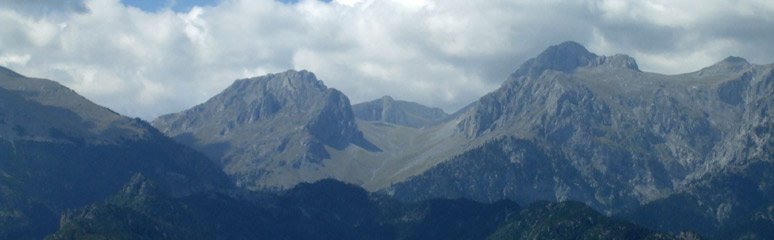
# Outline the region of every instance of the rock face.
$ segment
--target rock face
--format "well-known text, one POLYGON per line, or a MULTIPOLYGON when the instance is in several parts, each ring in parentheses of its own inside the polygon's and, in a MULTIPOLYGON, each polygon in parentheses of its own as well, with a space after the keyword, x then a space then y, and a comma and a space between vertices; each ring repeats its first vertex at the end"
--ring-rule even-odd
POLYGON ((774 65, 754 65, 741 58, 731 57, 697 72, 675 75, 664 75, 639 71, 635 60, 625 55, 599 56, 571 41, 550 48, 521 66, 496 90, 452 116, 410 103, 384 98, 350 107, 341 93, 324 87, 311 73, 293 71, 240 81, 207 102, 181 113, 164 116, 153 122, 160 130, 218 160, 238 184, 253 189, 277 187, 286 188, 299 183, 330 177, 360 185, 370 190, 384 190, 403 200, 420 200, 439 197, 463 197, 487 202, 507 198, 526 204, 539 200, 577 200, 608 213, 615 213, 686 191, 698 179, 718 174, 725 169, 771 160, 771 136, 772 71, 774 65))
POLYGON ((491 201, 502 198, 518 199, 522 202, 571 199, 582 201, 598 209, 613 212, 663 198, 680 191, 695 179, 732 167, 744 166, 759 161, 771 161, 771 116, 774 88, 773 65, 753 65, 738 57, 731 57, 700 71, 677 75, 665 75, 641 72, 632 58, 622 55, 608 57, 595 55, 576 43, 566 42, 549 48, 537 57, 526 62, 508 78, 499 89, 483 97, 457 119, 457 130, 478 146, 392 188, 397 197, 407 199, 420 199, 452 196, 491 201))
POLYGON ((657 200, 624 212, 617 217, 630 220, 643 226, 664 231, 676 231, 684 229, 691 229, 705 236, 717 239, 774 239, 774 187, 771 183, 774 179, 774 164, 770 161, 760 161, 744 166, 734 166, 712 174, 708 174, 692 182, 678 192, 666 198, 657 200))
POLYGON ((385 96, 379 99, 354 105, 352 108, 357 119, 368 121, 375 121, 388 123, 415 128, 420 128, 441 122, 450 116, 439 108, 431 108, 417 103, 404 101, 396 100, 389 96, 385 96))
POLYGON ((174 142, 143 121, 122 116, 89 101, 69 89, 49 80, 28 78, 0 66, 0 239, 39 239, 55 230, 58 224, 59 214, 65 209, 79 207, 102 200, 116 192, 135 174, 141 174, 158 183, 160 189, 174 196, 180 196, 215 188, 227 188, 231 186, 225 174, 203 155, 174 142))
POLYGON ((343 149, 350 145, 355 145, 371 151, 378 150, 364 138, 357 127, 348 98, 337 90, 328 88, 309 71, 290 71, 248 79, 238 80, 222 92, 204 103, 183 112, 161 116, 152 124, 166 134, 188 145, 200 150, 222 165, 224 170, 241 186, 249 188, 280 187, 292 186, 299 182, 316 180, 312 177, 292 173, 302 169, 318 168, 323 165, 324 160, 330 158, 329 149, 343 149))
MULTIPOLYGON (((664 75, 639 71, 635 60, 625 55, 599 56, 572 41, 549 47, 537 57, 525 62, 496 90, 452 116, 445 117, 431 109, 386 98, 357 105, 351 111, 341 97, 330 97, 326 88, 315 80, 304 87, 288 88, 299 75, 312 74, 293 71, 239 82, 206 103, 185 112, 160 118, 153 123, 165 132, 221 161, 225 169, 239 184, 250 188, 289 187, 297 183, 330 177, 361 185, 370 190, 383 190, 402 200, 460 197, 483 201, 494 201, 507 198, 526 204, 540 200, 558 201, 576 200, 608 213, 616 213, 681 194, 701 199, 689 189, 705 189, 707 179, 726 179, 744 175, 745 171, 728 171, 772 161, 772 106, 774 91, 774 65, 754 65, 741 58, 730 57, 699 71, 676 75, 664 75), (302 92, 289 89, 308 89, 302 92)), ((755 212, 737 212, 744 216, 764 214, 768 202, 740 198, 733 204, 718 200, 702 211, 706 213, 722 208, 733 212, 746 202, 757 207, 755 212)))

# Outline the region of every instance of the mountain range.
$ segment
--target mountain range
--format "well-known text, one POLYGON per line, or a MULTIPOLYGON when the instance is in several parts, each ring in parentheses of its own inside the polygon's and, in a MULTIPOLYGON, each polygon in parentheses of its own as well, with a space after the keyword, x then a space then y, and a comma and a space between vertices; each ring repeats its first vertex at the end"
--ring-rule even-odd
MULTIPOLYGON (((699 71, 675 75, 642 72, 634 59, 626 55, 598 56, 576 42, 566 42, 550 47, 515 70, 498 89, 456 113, 449 115, 431 108, 386 97, 349 107, 330 100, 326 106, 343 106, 337 110, 346 114, 329 114, 327 118, 347 125, 352 129, 344 131, 337 127, 324 129, 337 141, 321 141, 323 148, 314 160, 297 162, 287 156, 299 156, 298 152, 276 148, 261 156, 249 151, 232 151, 233 156, 243 156, 254 162, 291 162, 295 163, 261 168, 262 174, 245 178, 240 175, 237 183, 250 188, 287 188, 296 184, 330 177, 362 186, 371 191, 383 191, 405 201, 460 197, 489 202, 510 198, 523 205, 542 200, 553 201, 577 200, 612 215, 681 194, 698 195, 712 194, 711 190, 696 191, 698 185, 717 176, 730 174, 729 168, 743 172, 751 165, 768 167, 771 160, 771 105, 774 92, 772 72, 774 65, 754 65, 739 57, 730 57, 699 71), (351 139, 345 132, 358 132, 364 144, 340 144, 351 139), (285 177, 279 181, 272 175, 281 175, 285 177)), ((154 124, 165 133, 185 143, 188 136, 210 135, 195 128, 171 126, 170 122, 191 122, 196 114, 213 111, 229 99, 216 97, 205 103, 180 113, 160 117, 154 124)), ((238 81, 218 96, 232 95, 232 89, 242 81, 252 81, 254 86, 275 85, 282 79, 291 78, 300 72, 290 71, 265 77, 238 81)), ((736 211, 745 201, 725 199, 705 211, 736 211)), ((205 138, 190 146, 207 152, 207 144, 234 145, 231 138, 220 138, 216 143, 205 138)), ((253 135, 248 142, 255 143, 286 135, 290 132, 277 132, 269 135, 253 135)), ((209 122, 234 121, 239 115, 220 114, 207 116, 226 119, 209 122)), ((711 222, 718 226, 723 225, 725 214, 715 214, 711 222)), ((309 85, 322 86, 322 81, 308 76, 309 85)), ((297 123, 295 129, 306 129, 313 121, 297 123)), ((297 109, 293 105, 279 104, 279 109, 297 109)), ((760 202, 762 208, 773 206, 770 200, 760 202)), ((254 101, 247 109, 253 109, 264 103, 254 101)), ((330 90, 322 87, 316 89, 318 95, 330 90)), ((252 132, 247 124, 238 132, 252 132)), ((280 122, 287 123, 299 118, 283 118, 280 122)), ((771 190, 765 187, 758 191, 768 195, 771 190)), ((320 107, 305 110, 312 112, 322 112, 320 107)), ((248 92, 260 92, 263 87, 255 87, 248 92)), ((281 94, 295 94, 278 88, 281 94)), ((761 186, 768 186, 764 179, 759 179, 761 186)))
POLYGON ((95 104, 53 81, 26 77, 0 67, 0 238, 37 239, 52 233, 51 239, 112 238, 189 238, 222 236, 227 239, 264 237, 302 239, 414 239, 441 236, 462 239, 491 239, 698 238, 686 229, 707 237, 722 239, 774 239, 774 200, 772 185, 772 105, 774 93, 774 64, 756 65, 734 56, 697 71, 673 76, 640 71, 635 60, 627 55, 598 56, 574 41, 551 46, 516 69, 499 88, 454 113, 388 97, 352 105, 346 95, 327 86, 311 72, 294 70, 239 80, 208 101, 181 112, 161 116, 150 123, 125 117, 95 104))
MULTIPOLYGON (((0 125, 2 131, 0 148, 0 239, 251 239, 260 238, 283 239, 477 239, 528 238, 536 236, 549 236, 553 239, 570 239, 579 234, 588 238, 600 236, 640 239, 691 239, 697 235, 690 233, 675 235, 650 230, 628 222, 603 216, 580 202, 557 203, 540 202, 525 208, 506 200, 491 204, 479 203, 469 200, 434 200, 411 203, 402 203, 384 194, 370 193, 357 186, 328 179, 309 184, 303 183, 282 192, 248 191, 235 187, 217 162, 166 137, 142 120, 127 118, 87 100, 71 90, 52 81, 26 77, 4 68, 0 69, 0 125)), ((365 144, 355 130, 354 144, 365 144)))

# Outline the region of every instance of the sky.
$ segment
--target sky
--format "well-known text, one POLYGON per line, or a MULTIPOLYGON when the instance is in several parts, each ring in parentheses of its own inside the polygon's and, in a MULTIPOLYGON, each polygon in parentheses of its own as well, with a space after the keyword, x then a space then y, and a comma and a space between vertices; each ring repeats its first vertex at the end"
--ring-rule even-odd
POLYGON ((636 1, 614 0, 333 0, 63 0, 0 0, 0 65, 28 76, 55 80, 97 103, 125 115, 151 120, 159 115, 183 110, 205 101, 230 85, 235 80, 293 69, 313 71, 327 86, 342 90, 354 104, 388 95, 453 112, 495 89, 522 63, 551 45, 570 40, 579 42, 598 55, 626 54, 635 58, 643 71, 671 74, 695 71, 731 56, 739 56, 758 64, 774 63, 774 1, 766 0, 648 0, 636 1))

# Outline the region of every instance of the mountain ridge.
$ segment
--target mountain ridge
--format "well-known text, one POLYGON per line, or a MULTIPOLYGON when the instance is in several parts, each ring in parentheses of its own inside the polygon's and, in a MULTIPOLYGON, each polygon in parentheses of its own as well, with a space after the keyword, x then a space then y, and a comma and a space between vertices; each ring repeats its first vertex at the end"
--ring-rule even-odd
POLYGON ((2 67, 0 77, 0 239, 38 239, 56 230, 58 215, 67 209, 80 207, 104 199, 117 191, 134 173, 139 173, 159 183, 159 188, 174 197, 216 188, 232 188, 231 184, 227 177, 204 156, 171 140, 142 120, 124 117, 106 108, 97 105, 58 83, 48 80, 25 77, 2 67))
POLYGON ((694 179, 732 165, 740 165, 770 150, 765 125, 770 124, 772 87, 772 65, 753 65, 740 58, 729 58, 697 72, 675 75, 666 75, 641 72, 631 64, 618 65, 614 68, 594 64, 599 57, 571 42, 550 47, 537 58, 529 60, 510 76, 499 89, 483 97, 457 119, 457 130, 476 144, 469 145, 471 150, 498 149, 509 163, 498 168, 481 167, 496 160, 482 157, 456 155, 408 181, 394 185, 389 191, 414 199, 449 196, 466 197, 489 202, 499 196, 514 199, 535 197, 522 201, 572 199, 582 201, 598 209, 612 212, 670 196, 694 179), (506 181, 514 172, 534 171, 517 165, 524 157, 509 149, 509 140, 495 144, 491 140, 512 137, 548 147, 552 151, 561 152, 558 165, 571 166, 582 176, 577 183, 586 187, 572 189, 588 189, 586 193, 564 194, 567 172, 556 169, 542 182, 536 180, 506 181), (514 184, 513 188, 525 187, 527 191, 514 195, 492 190, 491 194, 473 195, 469 188, 484 189, 493 181, 514 184), (569 52, 568 60, 552 62, 556 52, 569 52), (531 191, 533 185, 552 194, 547 195, 537 190, 531 191), (419 189, 435 189, 435 191, 413 191, 419 189), (491 169, 482 172, 471 169, 491 169))
POLYGON ((366 121, 378 121, 386 123, 399 125, 416 128, 420 128, 439 123, 450 116, 439 108, 432 108, 413 102, 404 101, 400 100, 396 100, 389 96, 384 96, 378 99, 353 105, 352 107, 356 118, 366 121))
MULTIPOLYGON (((285 171, 290 178, 258 187, 280 186, 284 188, 299 182, 331 177, 366 187, 370 191, 381 190, 392 191, 391 186, 421 175, 440 164, 503 137, 514 137, 546 147, 547 151, 560 151, 566 164, 578 171, 588 192, 578 195, 562 196, 552 200, 569 198, 579 200, 603 211, 614 211, 666 197, 694 178, 721 168, 736 159, 744 159, 736 149, 743 148, 739 143, 748 131, 739 131, 741 124, 748 121, 737 117, 752 114, 746 118, 764 122, 767 117, 746 109, 751 101, 766 101, 766 65, 753 65, 740 58, 728 58, 702 70, 690 73, 671 75, 642 72, 634 59, 626 55, 601 56, 592 53, 576 42, 565 42, 550 47, 534 58, 526 61, 505 80, 500 88, 439 122, 419 128, 389 118, 385 107, 397 100, 385 98, 352 106, 356 127, 374 148, 327 145, 313 167, 302 167, 285 171), (763 96, 756 99, 745 99, 749 96, 763 96), (610 182, 604 179, 611 177, 618 180, 610 182), (739 133, 737 137, 730 137, 733 132, 739 133)), ((272 171, 278 167, 263 165, 256 169, 272 171)), ((562 189, 562 183, 552 187, 555 192, 562 189)), ((754 138, 761 143, 765 138, 754 138)), ((766 149, 757 148, 757 154, 766 149)), ((555 184, 565 181, 551 180, 555 184)))

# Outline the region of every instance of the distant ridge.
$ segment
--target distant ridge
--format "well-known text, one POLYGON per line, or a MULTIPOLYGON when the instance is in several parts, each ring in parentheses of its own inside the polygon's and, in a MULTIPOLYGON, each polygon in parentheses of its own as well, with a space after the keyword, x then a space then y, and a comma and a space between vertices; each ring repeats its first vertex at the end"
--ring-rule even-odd
POLYGON ((442 121, 450 116, 439 108, 431 108, 417 103, 398 100, 396 100, 389 96, 385 96, 381 98, 371 101, 353 105, 353 111, 356 118, 366 121, 377 121, 399 125, 416 128, 422 128, 442 121))

